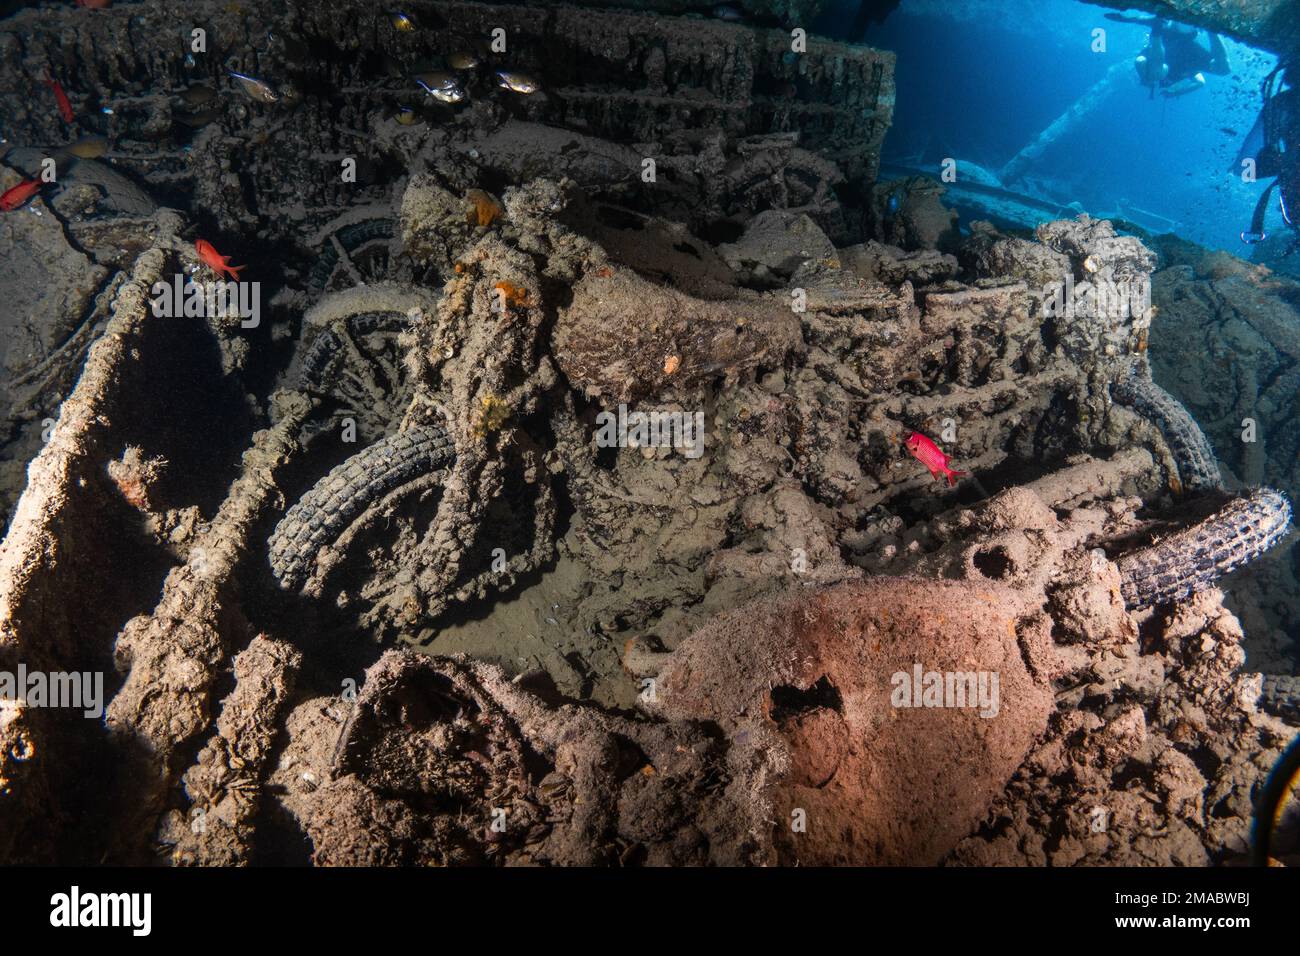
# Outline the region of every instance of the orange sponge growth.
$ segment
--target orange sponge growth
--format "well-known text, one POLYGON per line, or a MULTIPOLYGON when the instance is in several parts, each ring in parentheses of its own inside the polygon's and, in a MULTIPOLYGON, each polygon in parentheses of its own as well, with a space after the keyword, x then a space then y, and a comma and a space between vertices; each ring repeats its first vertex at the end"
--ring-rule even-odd
POLYGON ((491 194, 479 189, 470 189, 467 195, 469 206, 467 217, 468 224, 483 227, 489 226, 505 212, 501 205, 491 194))
POLYGON ((507 306, 530 307, 531 303, 526 289, 505 281, 496 282, 494 287, 500 294, 507 306))

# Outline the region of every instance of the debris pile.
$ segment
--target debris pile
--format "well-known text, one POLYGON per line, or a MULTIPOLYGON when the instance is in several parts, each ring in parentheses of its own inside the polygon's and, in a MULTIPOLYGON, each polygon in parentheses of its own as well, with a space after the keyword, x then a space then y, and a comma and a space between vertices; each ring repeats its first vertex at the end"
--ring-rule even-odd
MULTIPOLYGON (((1243 854, 1255 789, 1285 745, 1296 697, 1283 643, 1257 658, 1217 586, 1271 580, 1290 517, 1287 478, 1248 471, 1222 443, 1222 421, 1163 373, 1161 320, 1195 296, 1185 283, 1248 283, 1251 327, 1278 338, 1286 289, 1247 275, 1178 273, 1138 240, 1084 215, 1013 237, 980 223, 963 237, 933 183, 872 184, 892 107, 892 56, 814 39, 801 60, 782 29, 627 12, 434 2, 410 30, 351 3, 289 13, 261 2, 213 14, 208 57, 190 57, 143 24, 182 14, 174 4, 80 18, 21 12, 0 32, 0 77, 49 62, 85 123, 106 126, 112 160, 79 159, 61 190, 0 221, 0 253, 25 251, 2 281, 17 290, 4 473, 17 503, 0 554, 0 667, 106 673, 103 723, 22 700, 0 702, 0 860, 29 862, 411 864, 1220 863, 1243 854), (161 317, 150 306, 155 283, 209 275, 194 245, 200 225, 264 288, 261 324, 161 317), (951 489, 904 450, 913 431, 936 443, 964 477, 951 489), (498 22, 510 26, 508 56, 475 45, 498 22)), ((55 143, 58 120, 24 105, 6 119, 31 144, 55 143)), ((6 153, 0 188, 29 173, 40 151, 6 153)), ((1294 810, 1276 845, 1294 863, 1294 810)), ((750 3, 762 17, 812 5, 750 3)))

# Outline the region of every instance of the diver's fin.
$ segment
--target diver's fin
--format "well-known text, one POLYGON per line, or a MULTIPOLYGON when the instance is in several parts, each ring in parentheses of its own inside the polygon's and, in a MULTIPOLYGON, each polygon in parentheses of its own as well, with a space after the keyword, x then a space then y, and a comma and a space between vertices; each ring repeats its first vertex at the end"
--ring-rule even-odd
POLYGON ((1277 183, 1275 179, 1260 196, 1256 204, 1252 218, 1249 232, 1242 232, 1241 237, 1242 243, 1253 244, 1263 241, 1267 236, 1264 225, 1268 204, 1273 190, 1277 183))
POLYGON ((1102 15, 1107 19, 1117 22, 1147 26, 1156 22, 1157 18, 1153 17, 1146 18, 1115 12, 1110 12, 1102 15))

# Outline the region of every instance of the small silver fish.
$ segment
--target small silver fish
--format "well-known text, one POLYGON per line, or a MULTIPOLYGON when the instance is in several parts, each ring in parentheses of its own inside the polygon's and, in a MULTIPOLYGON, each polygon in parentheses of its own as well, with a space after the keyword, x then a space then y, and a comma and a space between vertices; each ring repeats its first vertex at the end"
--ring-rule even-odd
POLYGON ((108 142, 104 137, 91 135, 84 137, 59 151, 63 155, 75 157, 79 159, 92 159, 104 156, 108 150, 108 142))
POLYGON ((521 72, 509 70, 497 70, 495 76, 499 87, 520 94, 532 94, 541 88, 539 83, 531 76, 521 72))
POLYGON ((446 88, 447 89, 426 88, 428 95, 439 102, 450 104, 458 104, 464 102, 467 98, 467 94, 465 90, 458 86, 446 88))
POLYGON ((478 56, 473 53, 465 51, 459 51, 449 55, 446 59, 447 65, 454 70, 461 71, 467 71, 472 70, 479 66, 481 62, 478 56))
POLYGON ((415 74, 414 78, 420 86, 426 90, 440 89, 445 90, 459 88, 460 80, 452 73, 444 71, 429 71, 415 74))
POLYGON ((173 119, 186 126, 197 128, 210 124, 220 118, 221 114, 219 110, 205 110, 200 112, 175 114, 173 119))
POLYGON ((249 98, 257 102, 272 104, 280 101, 280 96, 273 88, 263 81, 228 69, 228 74, 238 81, 244 92, 249 98))
POLYGON ((179 93, 180 99, 188 106, 192 108, 200 107, 212 101, 215 96, 215 91, 206 85, 195 85, 179 93))

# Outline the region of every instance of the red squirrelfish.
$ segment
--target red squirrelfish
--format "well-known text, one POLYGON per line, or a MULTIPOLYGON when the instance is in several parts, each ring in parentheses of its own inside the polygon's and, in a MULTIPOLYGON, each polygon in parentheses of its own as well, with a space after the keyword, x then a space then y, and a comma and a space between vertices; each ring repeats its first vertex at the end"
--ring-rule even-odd
POLYGON ((22 207, 32 196, 38 193, 44 183, 38 179, 31 179, 11 188, 0 195, 0 210, 9 211, 22 207))
POLYGON ((60 114, 66 123, 72 124, 74 120, 74 113, 70 101, 62 87, 47 71, 47 77, 45 81, 54 94, 60 114))
POLYGON ((201 262, 220 274, 227 275, 233 280, 237 280, 239 272, 243 270, 246 266, 233 267, 229 265, 229 257, 222 256, 212 245, 204 240, 200 239, 195 244, 196 251, 201 262))
POLYGON ((76 5, 80 7, 91 9, 102 9, 107 8, 110 4, 111 0, 76 0, 76 5))
POLYGON ((918 460, 927 467, 935 478, 945 475, 949 485, 954 487, 957 477, 965 476, 967 472, 951 469, 948 464, 950 459, 926 436, 918 432, 912 432, 905 440, 907 450, 918 460))

